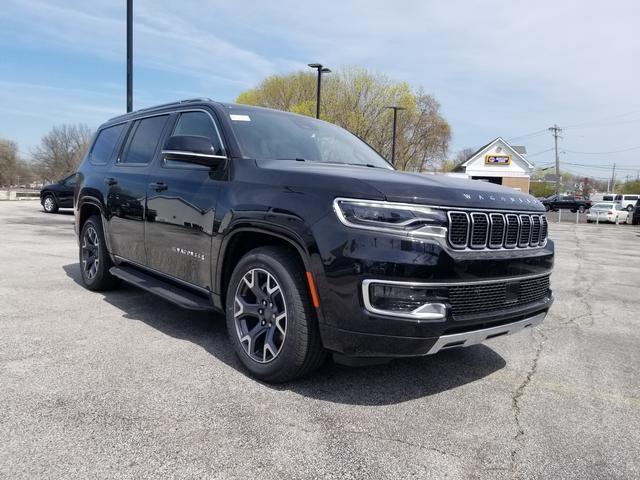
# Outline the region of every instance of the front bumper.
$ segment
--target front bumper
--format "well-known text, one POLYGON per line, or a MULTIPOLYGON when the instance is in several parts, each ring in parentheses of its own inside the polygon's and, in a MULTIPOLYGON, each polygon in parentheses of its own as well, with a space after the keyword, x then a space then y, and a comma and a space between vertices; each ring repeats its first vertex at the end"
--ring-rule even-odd
POLYGON ((493 326, 456 333, 445 334, 438 337, 429 337, 425 338, 384 335, 380 335, 329 328, 323 332, 323 339, 326 344, 333 345, 333 350, 349 357, 377 358, 386 357, 411 357, 431 355, 447 349, 472 346, 496 337, 513 334, 525 329, 539 325, 547 315, 546 309, 535 314, 522 316, 514 321, 493 326))
POLYGON ((401 238, 392 235, 341 229, 337 232, 334 225, 321 222, 314 233, 318 241, 319 255, 315 257, 315 272, 321 308, 320 330, 324 346, 330 350, 348 357, 398 357, 427 355, 442 337, 448 346, 450 335, 464 334, 462 345, 469 345, 482 336, 483 330, 496 328, 500 331, 490 330, 484 338, 490 338, 495 334, 513 333, 521 321, 532 319, 531 325, 541 322, 553 302, 551 290, 547 290, 545 296, 528 303, 488 308, 471 313, 448 310, 443 319, 434 314, 434 310, 423 316, 392 315, 371 309, 363 292, 363 285, 368 281, 390 284, 414 283, 418 284, 475 285, 548 275, 553 268, 554 244, 550 239, 544 247, 528 250, 457 252, 446 249, 438 241, 401 238))

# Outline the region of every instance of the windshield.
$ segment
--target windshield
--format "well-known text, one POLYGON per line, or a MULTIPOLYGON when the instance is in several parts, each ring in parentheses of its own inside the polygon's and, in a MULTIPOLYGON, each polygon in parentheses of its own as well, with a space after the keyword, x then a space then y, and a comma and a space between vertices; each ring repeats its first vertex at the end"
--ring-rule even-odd
POLYGON ((614 208, 614 204, 608 203, 598 203, 592 207, 592 209, 601 210, 612 209, 614 208))
POLYGON ((244 158, 265 159, 293 160, 330 163, 351 164, 391 169, 392 167, 379 154, 365 143, 344 129, 331 124, 304 116, 275 111, 232 106, 229 111, 232 126, 244 158))

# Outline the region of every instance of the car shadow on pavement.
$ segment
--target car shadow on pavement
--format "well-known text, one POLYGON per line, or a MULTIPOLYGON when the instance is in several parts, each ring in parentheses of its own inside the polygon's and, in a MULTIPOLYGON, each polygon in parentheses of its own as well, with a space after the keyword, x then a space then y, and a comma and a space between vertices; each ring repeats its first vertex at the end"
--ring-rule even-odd
MULTIPOLYGON (((280 385, 262 384, 276 391, 291 391, 304 396, 335 403, 357 405, 391 405, 447 391, 481 379, 505 367, 506 362, 498 353, 483 344, 470 347, 441 352, 437 355, 414 358, 398 359, 386 364, 366 367, 348 367, 336 364, 330 358, 321 369, 308 378, 280 385)), ((124 284, 116 290, 96 293, 103 296, 105 301, 122 311, 124 318, 143 322, 169 336, 194 343, 243 375, 248 375, 235 355, 228 339, 224 316, 209 313, 185 310, 135 287, 124 284)), ((78 263, 62 266, 68 277, 82 286, 78 263)))

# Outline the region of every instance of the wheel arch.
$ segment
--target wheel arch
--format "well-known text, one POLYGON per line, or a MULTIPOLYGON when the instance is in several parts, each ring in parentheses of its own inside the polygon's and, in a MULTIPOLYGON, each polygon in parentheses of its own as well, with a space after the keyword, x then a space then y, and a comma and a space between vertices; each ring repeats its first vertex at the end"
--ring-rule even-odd
POLYGON ((228 282, 235 267, 241 258, 249 251, 259 247, 273 245, 288 248, 297 254, 297 258, 305 271, 313 273, 311 266, 311 256, 308 249, 300 236, 293 232, 265 225, 238 226, 226 235, 221 245, 216 271, 214 273, 214 291, 219 292, 223 306, 227 290, 228 282))

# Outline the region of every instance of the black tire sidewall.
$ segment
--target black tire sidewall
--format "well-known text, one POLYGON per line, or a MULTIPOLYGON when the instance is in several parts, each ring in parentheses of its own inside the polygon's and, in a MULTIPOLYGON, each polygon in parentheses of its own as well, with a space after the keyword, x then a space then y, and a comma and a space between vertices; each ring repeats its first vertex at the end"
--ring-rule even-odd
POLYGON ((111 281, 112 278, 108 271, 111 264, 106 248, 104 235, 100 218, 96 216, 91 216, 83 225, 80 238, 79 259, 82 280, 85 287, 91 290, 100 290, 105 288, 107 282, 111 281), (82 246, 84 239, 85 231, 91 226, 96 230, 99 242, 98 249, 99 264, 96 274, 92 279, 87 279, 82 262, 82 246))
POLYGON ((255 251, 246 255, 237 265, 229 281, 226 299, 226 315, 228 332, 235 351, 243 365, 254 375, 260 379, 267 381, 277 381, 278 376, 284 378, 295 376, 293 372, 301 367, 300 363, 309 347, 306 343, 306 337, 302 331, 304 324, 312 319, 307 319, 308 311, 303 303, 308 301, 303 285, 297 285, 293 276, 275 259, 266 252, 255 251), (287 312, 287 325, 285 341, 282 349, 274 360, 265 364, 258 363, 247 355, 239 340, 235 326, 234 311, 235 294, 239 283, 244 275, 253 268, 261 268, 273 275, 283 291, 287 312))

